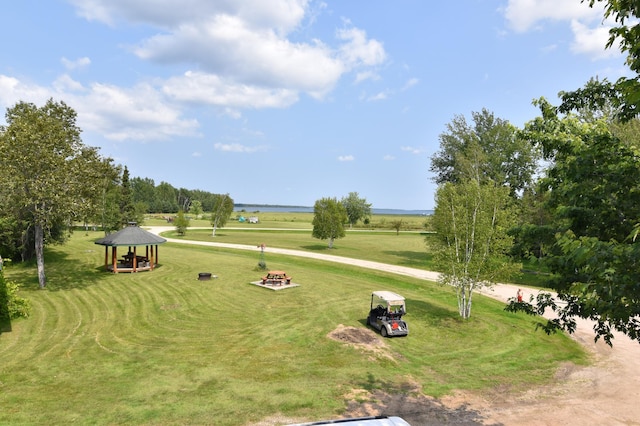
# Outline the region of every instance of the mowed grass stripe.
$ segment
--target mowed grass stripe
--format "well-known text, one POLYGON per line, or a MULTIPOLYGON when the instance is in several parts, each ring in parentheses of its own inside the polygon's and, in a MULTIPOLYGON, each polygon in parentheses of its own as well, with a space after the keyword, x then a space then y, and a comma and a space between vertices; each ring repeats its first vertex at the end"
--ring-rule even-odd
POLYGON ((94 423, 243 425, 277 414, 306 419, 330 418, 340 414, 346 405, 345 397, 355 389, 401 391, 410 383, 419 383, 426 394, 439 396, 457 389, 480 389, 499 386, 517 388, 551 379, 555 366, 564 361, 585 362, 578 345, 563 336, 548 336, 534 332, 530 318, 505 313, 498 302, 480 297, 474 300, 474 315, 469 322, 459 320, 453 291, 426 281, 308 259, 266 254, 268 268, 285 270, 302 286, 275 292, 248 284, 264 274, 256 269, 259 253, 164 243, 160 248, 161 267, 152 272, 113 275, 102 271, 103 252, 89 251, 99 234, 75 234, 67 246, 48 249, 47 271, 52 287, 40 292, 32 278, 34 268, 18 265, 6 270, 14 280, 26 284, 22 295, 32 300, 34 311, 31 319, 14 321, 11 333, 0 333, 0 423, 29 424, 94 423), (385 357, 326 338, 340 324, 364 329, 372 289, 396 290, 407 298, 410 337, 385 340, 385 357), (197 272, 210 272, 220 277, 209 281, 197 281, 197 272), (19 350, 5 351, 5 345, 19 350))

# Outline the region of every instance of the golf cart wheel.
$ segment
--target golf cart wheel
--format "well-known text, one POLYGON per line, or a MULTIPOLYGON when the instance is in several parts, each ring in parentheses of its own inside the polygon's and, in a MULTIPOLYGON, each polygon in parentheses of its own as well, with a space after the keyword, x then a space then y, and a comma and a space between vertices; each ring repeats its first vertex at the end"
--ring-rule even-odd
POLYGON ((383 325, 380 331, 381 332, 381 336, 384 337, 388 337, 388 334, 385 326, 383 325))

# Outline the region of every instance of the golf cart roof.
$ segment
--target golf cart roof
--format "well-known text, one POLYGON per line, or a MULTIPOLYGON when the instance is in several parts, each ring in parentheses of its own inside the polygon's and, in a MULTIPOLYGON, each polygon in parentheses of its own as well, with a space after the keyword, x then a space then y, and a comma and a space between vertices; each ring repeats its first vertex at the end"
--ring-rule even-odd
POLYGON ((374 291, 371 296, 375 296, 389 303, 394 304, 404 304, 404 297, 401 296, 396 293, 389 291, 374 291))

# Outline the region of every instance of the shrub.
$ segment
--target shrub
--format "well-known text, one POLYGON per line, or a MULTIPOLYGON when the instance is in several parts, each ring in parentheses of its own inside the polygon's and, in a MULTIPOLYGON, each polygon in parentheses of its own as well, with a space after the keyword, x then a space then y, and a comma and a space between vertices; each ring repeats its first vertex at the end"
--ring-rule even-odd
POLYGON ((31 307, 28 300, 20 297, 17 295, 19 288, 18 284, 11 281, 6 280, 1 270, 0 273, 0 321, 4 321, 14 319, 21 317, 29 317, 31 307))

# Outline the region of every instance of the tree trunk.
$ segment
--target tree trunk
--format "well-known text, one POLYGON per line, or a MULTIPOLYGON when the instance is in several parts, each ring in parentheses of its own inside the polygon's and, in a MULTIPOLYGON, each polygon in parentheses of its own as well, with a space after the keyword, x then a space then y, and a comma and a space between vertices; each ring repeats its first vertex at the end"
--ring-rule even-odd
POLYGON ((44 232, 43 228, 41 224, 35 224, 35 250, 36 256, 39 286, 42 290, 46 285, 46 279, 44 266, 44 232))
POLYGON ((330 238, 329 239, 329 244, 328 248, 331 249, 333 248, 334 238, 332 237, 330 238))

